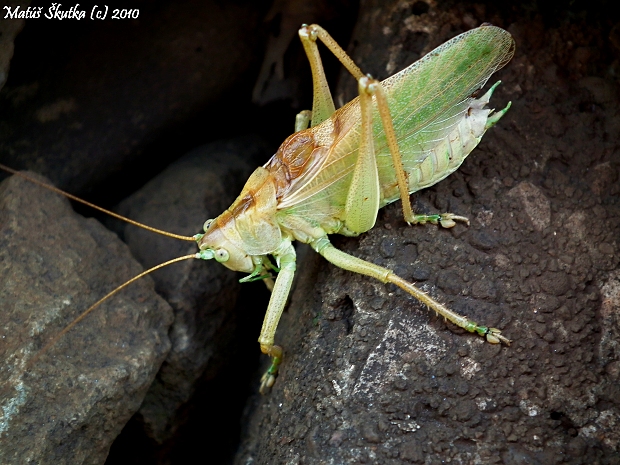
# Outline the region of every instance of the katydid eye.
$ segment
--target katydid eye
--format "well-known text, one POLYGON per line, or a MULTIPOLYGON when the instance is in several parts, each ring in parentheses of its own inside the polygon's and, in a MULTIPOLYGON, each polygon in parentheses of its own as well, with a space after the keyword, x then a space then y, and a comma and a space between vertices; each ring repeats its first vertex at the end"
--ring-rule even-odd
POLYGON ((215 220, 211 219, 207 219, 209 220, 206 220, 203 226, 203 229, 206 233, 208 229, 213 222, 215 220))
POLYGON ((229 252, 222 248, 218 248, 220 249, 215 250, 215 257, 214 257, 217 262, 225 262, 229 260, 229 252))

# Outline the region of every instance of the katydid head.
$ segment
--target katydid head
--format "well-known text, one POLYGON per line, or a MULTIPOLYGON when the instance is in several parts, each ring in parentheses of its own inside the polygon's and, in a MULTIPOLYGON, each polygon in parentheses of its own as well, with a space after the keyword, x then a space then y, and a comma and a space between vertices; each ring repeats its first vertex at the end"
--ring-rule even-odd
POLYGON ((256 268, 256 261, 265 255, 271 254, 281 246, 282 240, 282 232, 275 218, 277 207, 276 188, 275 181, 269 171, 262 166, 255 170, 246 183, 242 191, 230 207, 215 219, 207 220, 204 225, 204 233, 194 236, 200 250, 196 257, 207 260, 214 259, 233 271, 252 273, 256 268))
POLYGON ((218 220, 219 218, 207 220, 204 225, 204 234, 198 234, 194 236, 200 249, 199 258, 206 260, 214 259, 233 271, 248 272, 252 272, 254 266, 251 255, 242 250, 226 237, 224 230, 225 228, 220 227, 218 220))

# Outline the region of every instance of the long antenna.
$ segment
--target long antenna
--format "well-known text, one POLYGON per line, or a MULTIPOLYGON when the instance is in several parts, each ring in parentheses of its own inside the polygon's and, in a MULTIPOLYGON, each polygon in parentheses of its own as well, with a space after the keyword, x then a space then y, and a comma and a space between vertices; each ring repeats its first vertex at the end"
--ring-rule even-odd
POLYGON ((141 273, 130 279, 113 290, 93 304, 76 318, 51 340, 40 350, 36 353, 34 357, 28 361, 24 369, 24 372, 37 361, 67 333, 91 313, 95 309, 108 299, 129 285, 148 274, 154 271, 174 263, 189 259, 198 258, 196 253, 175 258, 155 266, 141 273))
POLYGON ((188 241, 195 242, 195 238, 191 236, 185 236, 167 232, 138 222, 98 206, 62 190, 52 185, 40 181, 2 164, 0 164, 0 169, 4 170, 8 172, 54 192, 64 196, 70 199, 83 204, 116 218, 136 226, 168 237, 188 241))

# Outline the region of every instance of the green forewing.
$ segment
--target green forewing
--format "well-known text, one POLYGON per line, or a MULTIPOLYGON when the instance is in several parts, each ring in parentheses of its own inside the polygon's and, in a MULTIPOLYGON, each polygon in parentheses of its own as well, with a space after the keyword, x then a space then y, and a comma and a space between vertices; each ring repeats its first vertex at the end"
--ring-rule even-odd
MULTIPOLYGON (((401 150, 407 153, 421 153, 431 147, 433 143, 447 135, 458 123, 469 106, 473 93, 484 86, 491 75, 506 64, 511 59, 514 52, 514 42, 508 31, 492 26, 483 26, 462 34, 443 44, 403 71, 383 81, 389 100, 390 109, 401 150)), ((375 139, 378 147, 385 147, 385 137, 375 123, 375 139)))
MULTIPOLYGON (((514 41, 506 30, 488 25, 466 32, 441 45, 407 68, 383 81, 405 170, 409 172, 423 161, 434 144, 449 134, 462 119, 469 106, 475 92, 483 87, 491 75, 506 64, 511 59, 514 52, 514 41)), ((290 213, 320 220, 321 214, 340 209, 346 200, 346 194, 357 155, 360 137, 360 117, 359 100, 355 99, 335 113, 331 119, 337 118, 340 131, 326 153, 328 160, 316 160, 324 167, 305 184, 298 185, 281 200, 279 209, 293 208, 290 213)), ((373 131, 381 188, 396 184, 390 155, 377 109, 373 113, 373 131)), ((327 128, 328 121, 311 129, 320 143, 327 128)), ((420 188, 410 184, 410 193, 420 188)))

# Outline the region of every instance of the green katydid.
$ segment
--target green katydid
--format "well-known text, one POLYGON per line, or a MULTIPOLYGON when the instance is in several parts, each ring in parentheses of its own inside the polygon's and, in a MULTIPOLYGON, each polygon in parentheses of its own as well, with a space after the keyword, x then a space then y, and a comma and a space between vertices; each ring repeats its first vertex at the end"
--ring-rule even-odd
POLYGON ((364 75, 321 26, 304 26, 298 31, 312 67, 314 98, 310 128, 304 129, 310 121, 308 113, 299 115, 295 133, 284 142, 272 159, 253 173, 233 205, 218 217, 205 223, 205 233, 196 236, 200 250, 200 258, 217 260, 232 270, 250 273, 248 279, 267 275, 271 266, 267 256, 273 256, 279 268, 259 339, 262 352, 272 357, 272 364, 262 380, 261 392, 274 383, 283 350, 274 343, 276 329, 290 290, 295 270, 295 251, 291 243, 295 240, 306 243, 336 266, 395 284, 458 326, 486 337, 490 343, 511 343, 497 329, 479 325, 450 310, 389 270, 340 251, 331 245, 327 235, 335 233, 356 236, 374 227, 378 209, 400 198, 407 223, 440 223, 444 228, 468 219, 448 213, 436 215, 414 215, 408 194, 436 183, 455 171, 479 142, 485 131, 496 123, 510 107, 510 103, 498 113, 484 108, 498 83, 480 98, 473 97, 493 73, 505 65, 514 55, 514 41, 508 32, 490 25, 485 25, 455 37, 399 73, 381 82, 364 75), (335 112, 316 46, 317 37, 329 48, 358 81, 360 96, 335 112))
MULTIPOLYGON (((469 222, 466 218, 448 213, 426 215, 413 213, 408 195, 436 183, 455 171, 484 135, 509 109, 510 103, 498 113, 485 107, 499 82, 480 98, 475 96, 492 74, 501 68, 512 58, 515 46, 511 35, 502 29, 486 24, 451 39, 402 71, 381 82, 364 75, 327 32, 317 25, 302 26, 299 34, 311 64, 314 92, 313 111, 298 114, 294 134, 284 141, 274 156, 263 166, 256 169, 231 207, 216 218, 205 222, 204 233, 189 237, 171 235, 180 239, 197 241, 200 252, 172 260, 142 273, 110 293, 83 313, 50 342, 31 360, 30 365, 61 337, 102 302, 141 276, 170 263, 189 258, 214 259, 232 270, 250 273, 242 282, 263 278, 272 291, 259 340, 261 351, 272 358, 272 365, 262 378, 261 393, 273 386, 282 357, 282 348, 274 344, 276 329, 290 291, 296 267, 296 257, 292 240, 308 244, 335 266, 397 285, 436 312, 469 332, 476 332, 492 343, 511 343, 498 329, 479 325, 452 311, 389 270, 338 250, 328 240, 329 233, 356 236, 373 228, 380 207, 401 199, 405 221, 410 224, 428 222, 450 228, 458 221, 469 222), (360 96, 336 111, 324 74, 316 43, 320 39, 358 81, 360 96), (271 280, 270 270, 278 270, 275 282, 271 280), (269 255, 275 259, 277 267, 270 262, 269 255)), ((53 188, 75 200, 81 200, 53 188)))

